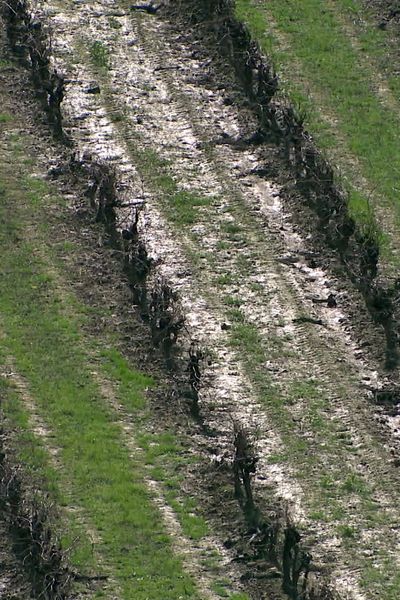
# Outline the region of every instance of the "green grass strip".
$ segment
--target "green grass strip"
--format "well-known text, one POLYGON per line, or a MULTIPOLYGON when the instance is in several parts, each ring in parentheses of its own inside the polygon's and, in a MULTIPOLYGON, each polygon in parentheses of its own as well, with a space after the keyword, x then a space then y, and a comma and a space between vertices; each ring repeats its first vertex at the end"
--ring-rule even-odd
MULTIPOLYGON (((92 542, 79 519, 75 517, 75 511, 60 512, 57 507, 69 507, 71 500, 68 489, 60 489, 60 479, 59 474, 51 464, 48 448, 44 444, 41 438, 34 434, 31 429, 30 419, 23 405, 20 394, 13 384, 4 378, 0 378, 1 417, 5 417, 6 429, 12 431, 11 443, 17 463, 23 466, 23 472, 27 481, 37 495, 40 502, 44 497, 55 506, 54 515, 51 515, 51 519, 58 519, 54 522, 53 533, 57 533, 62 544, 62 548, 68 552, 68 561, 70 566, 76 573, 85 574, 99 573, 98 558, 92 546, 92 542)), ((0 347, 0 366, 3 362, 2 351, 5 349, 0 347)))
MULTIPOLYGON (((372 72, 361 65, 358 52, 354 49, 331 8, 322 0, 306 0, 300 3, 294 0, 283 2, 272 0, 264 4, 256 4, 251 0, 236 0, 236 15, 245 21, 265 52, 273 57, 279 70, 283 68, 294 83, 288 86, 296 103, 301 105, 309 115, 308 124, 312 132, 317 134, 318 143, 328 149, 338 149, 334 128, 322 122, 317 113, 319 107, 313 105, 307 93, 309 89, 317 91, 316 95, 338 119, 337 128, 346 141, 347 148, 339 148, 344 163, 353 155, 357 157, 362 167, 362 174, 370 182, 371 190, 377 190, 380 197, 395 209, 396 218, 400 221, 400 205, 398 199, 400 184, 400 122, 398 116, 383 105, 378 96, 374 93, 372 72), (278 30, 284 33, 290 44, 280 44, 269 23, 269 14, 271 14, 278 30), (301 65, 301 74, 293 68, 293 63, 301 65)), ((359 195, 352 207, 354 216, 363 221, 368 213, 368 199, 361 203, 359 195)), ((351 178, 351 165, 344 170, 351 178)))
POLYGON ((364 55, 366 61, 372 60, 387 84, 389 89, 399 98, 400 88, 400 77, 396 75, 398 56, 398 50, 397 43, 392 38, 391 32, 386 31, 377 27, 377 22, 370 12, 366 3, 359 0, 335 0, 333 5, 336 11, 340 14, 342 19, 346 19, 355 33, 360 50, 364 55))
MULTIPOLYGON (((64 471, 58 475, 70 482, 76 504, 86 511, 102 538, 101 552, 123 591, 123 598, 129 600, 175 600, 179 598, 198 598, 192 581, 183 571, 180 559, 175 556, 161 518, 143 481, 144 465, 130 457, 121 440, 121 433, 103 399, 98 386, 92 378, 80 331, 81 314, 74 317, 66 311, 41 258, 46 249, 41 241, 26 235, 27 227, 35 227, 35 203, 40 202, 40 194, 17 181, 11 162, 0 171, 0 246, 2 259, 0 266, 0 306, 5 334, 4 349, 15 357, 18 369, 29 382, 30 391, 40 412, 55 435, 55 443, 59 449, 64 471)), ((144 388, 152 382, 147 376, 137 374, 130 386, 131 406, 142 406, 144 388)), ((101 590, 95 597, 103 597, 101 590)))

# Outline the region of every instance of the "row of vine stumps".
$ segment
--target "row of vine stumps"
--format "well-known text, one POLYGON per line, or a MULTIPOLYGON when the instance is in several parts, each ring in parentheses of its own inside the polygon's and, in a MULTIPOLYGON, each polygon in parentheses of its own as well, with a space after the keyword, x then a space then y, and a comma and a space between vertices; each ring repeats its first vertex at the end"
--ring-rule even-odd
POLYGON ((20 58, 21 62, 30 68, 34 87, 44 109, 48 115, 49 121, 56 136, 68 144, 68 139, 63 130, 62 123, 61 104, 64 96, 65 86, 64 77, 51 67, 51 52, 48 37, 40 20, 35 19, 26 0, 8 0, 2 3, 2 12, 6 23, 9 42, 14 53, 20 58))
MULTIPOLYGON (((177 344, 185 328, 185 318, 177 293, 168 282, 156 275, 156 266, 149 256, 139 230, 139 216, 144 207, 140 202, 132 202, 130 225, 121 229, 118 220, 118 209, 127 206, 117 195, 117 172, 110 165, 74 150, 62 170, 67 177, 72 177, 84 187, 84 194, 93 213, 95 221, 103 225, 110 240, 122 258, 124 271, 128 279, 134 305, 138 307, 139 315, 149 326, 154 345, 162 351, 167 369, 175 374, 178 369, 185 396, 188 400, 188 412, 207 434, 206 420, 201 411, 200 394, 204 361, 209 360, 207 350, 189 342, 184 369, 176 358, 186 352, 177 344)), ((217 22, 227 28, 231 38, 242 44, 240 53, 235 50, 235 60, 244 79, 246 87, 259 104, 261 119, 260 139, 274 131, 285 137, 288 157, 298 165, 298 185, 316 205, 333 241, 344 254, 355 226, 347 215, 345 199, 339 189, 334 192, 333 173, 310 143, 289 107, 280 110, 269 107, 276 88, 276 80, 264 63, 243 27, 230 18, 217 22), (323 211, 317 199, 323 190, 332 200, 323 211), (342 221, 342 226, 329 229, 333 211, 342 221), (249 47, 253 50, 244 64, 242 47, 249 47), (257 72, 257 87, 254 92, 254 68, 257 72)), ((332 600, 335 596, 327 585, 308 581, 312 557, 303 545, 301 535, 286 510, 282 506, 281 514, 271 519, 265 518, 252 483, 257 467, 258 458, 249 432, 236 421, 233 425, 231 472, 232 490, 243 512, 247 525, 247 533, 253 540, 254 558, 261 558, 273 568, 283 593, 292 600, 332 600)), ((48 523, 46 504, 24 499, 16 472, 7 468, 7 460, 3 454, 1 498, 7 509, 16 541, 22 549, 24 563, 32 573, 33 586, 48 600, 67 598, 71 577, 58 541, 53 541, 52 529, 48 523)), ((30 67, 37 94, 49 116, 49 121, 57 137, 70 146, 75 145, 64 132, 61 106, 64 93, 64 78, 50 67, 50 47, 42 24, 33 17, 26 0, 8 0, 3 9, 11 45, 17 55, 30 67)), ((364 257, 372 280, 377 257, 369 250, 364 257)), ((212 15, 217 8, 225 14, 224 0, 212 4, 212 15)))
MULTIPOLYGON (((160 348, 166 361, 166 367, 176 373, 180 365, 175 359, 179 354, 178 339, 186 324, 177 292, 165 280, 152 276, 153 265, 138 229, 138 221, 143 205, 134 205, 130 228, 117 230, 117 209, 119 205, 115 188, 109 186, 110 181, 116 182, 115 173, 108 164, 100 163, 80 163, 78 167, 88 174, 95 175, 88 187, 90 200, 97 221, 102 222, 122 255, 124 267, 133 295, 133 303, 138 306, 141 318, 148 323, 155 346, 160 348), (105 189, 99 181, 107 182, 105 189)), ((234 493, 244 513, 249 527, 255 534, 258 555, 276 567, 276 572, 282 579, 282 590, 291 600, 328 600, 334 596, 324 584, 317 590, 308 586, 308 577, 312 556, 302 545, 301 536, 287 513, 285 517, 270 521, 265 520, 257 505, 252 487, 252 479, 256 471, 258 459, 251 441, 251 435, 241 424, 233 422, 233 441, 232 474, 234 493)), ((202 372, 204 361, 210 360, 206 349, 198 347, 193 341, 189 347, 181 387, 188 401, 188 411, 206 431, 205 420, 200 409, 199 398, 202 382, 202 372)))
MULTIPOLYGON (((117 177, 115 170, 106 163, 85 159, 77 160, 74 154, 68 168, 85 176, 86 193, 96 221, 103 224, 114 246, 123 258, 123 264, 133 296, 133 303, 138 307, 141 318, 149 324, 153 343, 162 351, 167 369, 179 374, 179 363, 176 359, 184 349, 178 347, 179 336, 185 330, 185 320, 178 294, 167 281, 153 273, 155 266, 148 254, 138 226, 140 213, 144 208, 144 204, 133 202, 130 226, 120 230, 118 223, 118 208, 128 205, 118 198, 116 189, 117 177)), ((334 596, 324 585, 317 590, 308 586, 308 577, 312 555, 302 547, 301 536, 287 513, 284 520, 280 518, 270 522, 266 521, 257 507, 252 488, 252 478, 255 473, 258 460, 248 432, 238 423, 233 424, 233 441, 232 476, 235 496, 243 510, 249 527, 257 538, 257 553, 277 568, 276 572, 282 579, 282 591, 292 599, 328 600, 334 596)), ((207 349, 198 347, 193 341, 189 346, 183 371, 181 389, 188 400, 188 411, 206 431, 205 420, 200 409, 199 398, 202 382, 202 370, 204 361, 210 361, 207 349)))
POLYGON ((57 536, 56 525, 57 520, 54 507, 43 494, 25 479, 13 456, 12 452, 8 450, 6 433, 2 430, 0 434, 0 509, 3 519, 8 525, 13 541, 13 551, 23 566, 28 576, 31 587, 31 597, 47 600, 63 600, 70 597, 71 585, 72 580, 78 576, 69 569, 65 550, 61 548, 61 543, 57 536))
MULTIPOLYGON (((169 9, 173 15, 203 29, 205 38, 211 38, 213 46, 218 45, 220 54, 229 62, 258 120, 259 129, 247 140, 224 139, 223 143, 259 145, 270 142, 281 148, 283 157, 293 176, 292 181, 283 191, 292 205, 306 204, 318 217, 314 232, 319 242, 323 231, 326 244, 337 252, 345 272, 362 293, 373 320, 384 329, 386 340, 386 367, 393 371, 399 362, 400 278, 392 283, 378 280, 379 233, 372 224, 360 227, 348 212, 348 196, 332 166, 315 145, 304 127, 304 115, 281 97, 277 98, 276 93, 279 89, 279 77, 252 37, 246 26, 234 17, 232 0, 180 0, 171 4, 169 9)), ((263 176, 263 168, 258 173, 263 176)))

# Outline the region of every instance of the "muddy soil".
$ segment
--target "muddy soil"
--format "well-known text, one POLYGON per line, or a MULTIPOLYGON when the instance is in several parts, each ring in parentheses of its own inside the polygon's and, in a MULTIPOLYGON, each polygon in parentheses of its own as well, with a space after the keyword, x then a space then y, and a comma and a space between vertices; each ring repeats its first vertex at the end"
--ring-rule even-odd
MULTIPOLYGON (((281 562, 266 559, 262 529, 249 523, 233 495, 233 419, 257 434, 258 465, 254 493, 265 523, 283 523, 286 509, 302 528, 306 547, 314 556, 313 586, 324 579, 345 598, 379 598, 375 590, 361 591, 350 561, 354 548, 346 551, 336 534, 337 523, 315 523, 309 517, 313 483, 324 467, 337 472, 337 460, 307 416, 307 398, 304 393, 290 402, 289 411, 296 436, 307 441, 307 454, 319 457, 315 470, 300 477, 296 461, 280 464, 271 459, 285 449, 285 435, 274 423, 274 415, 262 406, 246 366, 246 360, 232 349, 222 295, 239 298, 244 317, 256 328, 263 343, 279 338, 280 354, 273 349, 264 365, 281 394, 288 394, 293 381, 305 374, 318 380, 318 391, 329 398, 321 416, 356 452, 340 449, 341 466, 374 485, 374 498, 389 520, 384 528, 365 527, 355 497, 349 512, 352 525, 367 533, 358 546, 360 555, 371 547, 370 536, 376 536, 376 552, 392 551, 398 561, 396 540, 398 476, 388 449, 396 447, 397 416, 377 415, 371 403, 374 388, 384 388, 386 381, 375 355, 364 350, 383 335, 367 326, 361 334, 353 315, 361 313, 367 322, 359 294, 340 278, 335 256, 312 246, 285 204, 283 186, 291 178, 275 145, 255 146, 248 142, 258 126, 236 84, 222 72, 220 60, 213 61, 195 30, 185 33, 165 16, 133 13, 114 3, 40 3, 41 14, 51 26, 55 66, 67 74, 68 84, 63 105, 66 131, 73 139, 80 156, 89 155, 116 167, 119 192, 125 198, 145 200, 139 228, 155 267, 153 278, 165 278, 179 293, 187 331, 182 334, 174 377, 164 375, 170 394, 153 398, 154 410, 179 428, 188 445, 203 457, 200 465, 186 472, 187 490, 196 495, 225 547, 232 565, 231 578, 239 580, 254 598, 283 598, 281 562), (213 200, 190 231, 176 231, 148 175, 139 172, 130 145, 133 138, 139 152, 154 150, 169 163, 174 178, 182 190, 192 190, 213 200), (201 423, 192 422, 181 386, 192 341, 202 347, 212 347, 213 361, 204 365, 204 382, 200 397, 201 423), (95 70, 82 49, 82 32, 108 47, 110 64, 107 76, 95 70), (246 237, 218 243, 225 228, 236 224, 242 215, 246 237), (233 273, 235 280, 220 291, 215 283, 215 273, 222 277, 233 273), (339 301, 335 307, 323 302, 330 292, 339 301), (189 250, 200 258, 199 266, 189 261, 189 250), (112 119, 117 112, 127 116, 127 122, 112 119), (382 465, 386 465, 384 483, 380 482, 382 465), (238 258, 247 265, 238 273, 238 258), (101 93, 93 95, 93 80, 101 93)), ((74 284, 90 304, 112 303, 124 352, 160 369, 163 365, 142 325, 132 323, 131 299, 125 278, 111 266, 120 253, 100 248, 80 189, 74 189, 68 176, 59 182, 79 218, 72 216, 59 235, 71 236, 71 223, 84 248, 79 272, 85 276, 74 284)), ((66 159, 50 144, 52 159, 48 160, 44 151, 39 154, 44 167, 57 167, 66 159)), ((118 214, 119 229, 130 227, 132 212, 123 210, 118 214)), ((93 328, 98 334, 111 324, 94 321, 93 328)), ((110 247, 110 238, 101 234, 101 238, 110 247)), ((349 511, 347 498, 340 509, 349 511)))

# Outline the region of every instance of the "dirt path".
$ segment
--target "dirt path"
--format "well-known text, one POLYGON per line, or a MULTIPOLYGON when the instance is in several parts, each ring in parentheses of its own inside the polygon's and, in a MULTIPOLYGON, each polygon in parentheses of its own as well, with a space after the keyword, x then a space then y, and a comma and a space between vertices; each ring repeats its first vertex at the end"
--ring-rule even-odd
MULTIPOLYGON (((188 332, 183 347, 194 341, 212 352, 213 362, 205 369, 200 408, 209 428, 218 435, 205 441, 218 462, 229 462, 233 418, 256 432, 260 459, 254 485, 262 509, 267 509, 273 499, 282 506, 288 505, 319 568, 329 569, 332 586, 345 598, 389 598, 395 574, 390 566, 399 562, 397 502, 400 482, 390 451, 390 444, 395 445, 396 419, 378 428, 370 390, 384 385, 378 369, 361 348, 347 313, 347 305, 359 300, 318 265, 309 267, 310 249, 295 227, 280 198, 280 189, 274 181, 262 181, 253 173, 263 165, 261 154, 254 147, 221 143, 232 138, 245 139, 255 128, 251 116, 231 102, 232 90, 216 84, 210 61, 199 41, 176 30, 164 19, 126 10, 126 3, 37 2, 51 26, 55 66, 67 74, 69 81, 63 106, 70 131, 81 150, 108 161, 117 168, 120 194, 127 200, 145 200, 139 229, 157 266, 154 277, 164 277, 180 294, 188 332), (329 308, 326 300, 330 293, 338 304, 329 308), (93 94, 93 81, 100 86, 100 94, 93 94), (185 211, 191 202, 193 211, 188 215, 185 211)), ((154 495, 171 529, 176 528, 174 515, 155 488, 154 495)), ((130 434, 129 414, 121 414, 121 426, 130 434)), ((130 212, 120 212, 121 228, 129 223, 130 212)), ((187 556, 194 557, 197 551, 185 540, 187 556)), ((205 443, 200 437, 192 442, 201 449, 205 443)))

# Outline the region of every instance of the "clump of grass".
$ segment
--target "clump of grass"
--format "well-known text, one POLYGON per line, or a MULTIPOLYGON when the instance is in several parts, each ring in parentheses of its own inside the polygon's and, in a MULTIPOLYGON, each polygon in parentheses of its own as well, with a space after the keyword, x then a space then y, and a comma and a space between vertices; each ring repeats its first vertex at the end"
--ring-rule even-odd
POLYGON ((325 475, 320 478, 320 484, 321 488, 326 489, 324 490, 334 491, 336 487, 336 483, 333 477, 329 475, 325 475))
POLYGON ((125 114, 121 111, 117 111, 110 112, 110 118, 113 123, 117 123, 122 122, 126 119, 125 114))
POLYGON ((104 69, 109 69, 109 52, 107 46, 102 42, 96 39, 91 45, 89 49, 91 60, 94 65, 99 68, 104 69))
POLYGON ((224 299, 224 304, 231 307, 240 308, 240 307, 243 303, 243 302, 240 298, 231 296, 226 296, 224 299))
POLYGON ((221 251, 226 250, 230 248, 230 244, 227 242, 223 240, 218 240, 217 244, 216 245, 216 249, 221 251))
POLYGON ((229 598, 230 596, 229 592, 228 591, 229 585, 229 581, 222 579, 221 580, 214 582, 212 586, 213 591, 220 597, 223 598, 229 598))
POLYGON ((4 59, 0 59, 0 69, 6 68, 12 66, 12 62, 10 60, 4 59))
POLYGON ((112 29, 116 29, 117 30, 122 28, 122 24, 114 17, 111 16, 109 19, 109 24, 112 29))
POLYGON ((8 113, 0 113, 0 123, 7 123, 12 121, 13 119, 12 115, 8 113))
POLYGON ((356 530, 354 527, 347 525, 339 525, 337 529, 338 534, 345 540, 354 539, 356 536, 356 530))
POLYGON ((227 273, 226 274, 222 274, 217 277, 216 280, 217 284, 222 286, 235 284, 234 283, 234 278, 231 274, 227 273))
POLYGON ((171 195, 169 201, 171 212, 171 216, 174 223, 178 225, 191 225, 197 222, 199 217, 199 211, 200 207, 205 207, 210 205, 211 201, 211 197, 200 196, 184 191, 178 191, 171 195))
POLYGON ((235 223, 231 222, 226 222, 222 224, 221 229, 221 230, 229 236, 234 236, 240 233, 241 231, 241 227, 235 223))
POLYGON ((227 312, 228 317, 234 322, 237 323, 244 323, 245 319, 245 315, 244 314, 240 308, 230 308, 227 312))
POLYGON ((191 539, 197 541, 203 538, 209 531, 208 525, 203 517, 193 512, 193 500, 192 502, 188 499, 181 501, 177 500, 174 493, 167 495, 170 506, 173 508, 179 519, 184 534, 191 539))
POLYGON ((320 510, 318 510, 310 512, 309 517, 309 518, 313 520, 322 522, 326 520, 326 516, 324 512, 320 510))
POLYGON ((344 492, 351 493, 355 493, 359 495, 364 495, 366 492, 366 487, 363 481, 358 475, 354 474, 350 474, 343 483, 342 488, 344 492))

